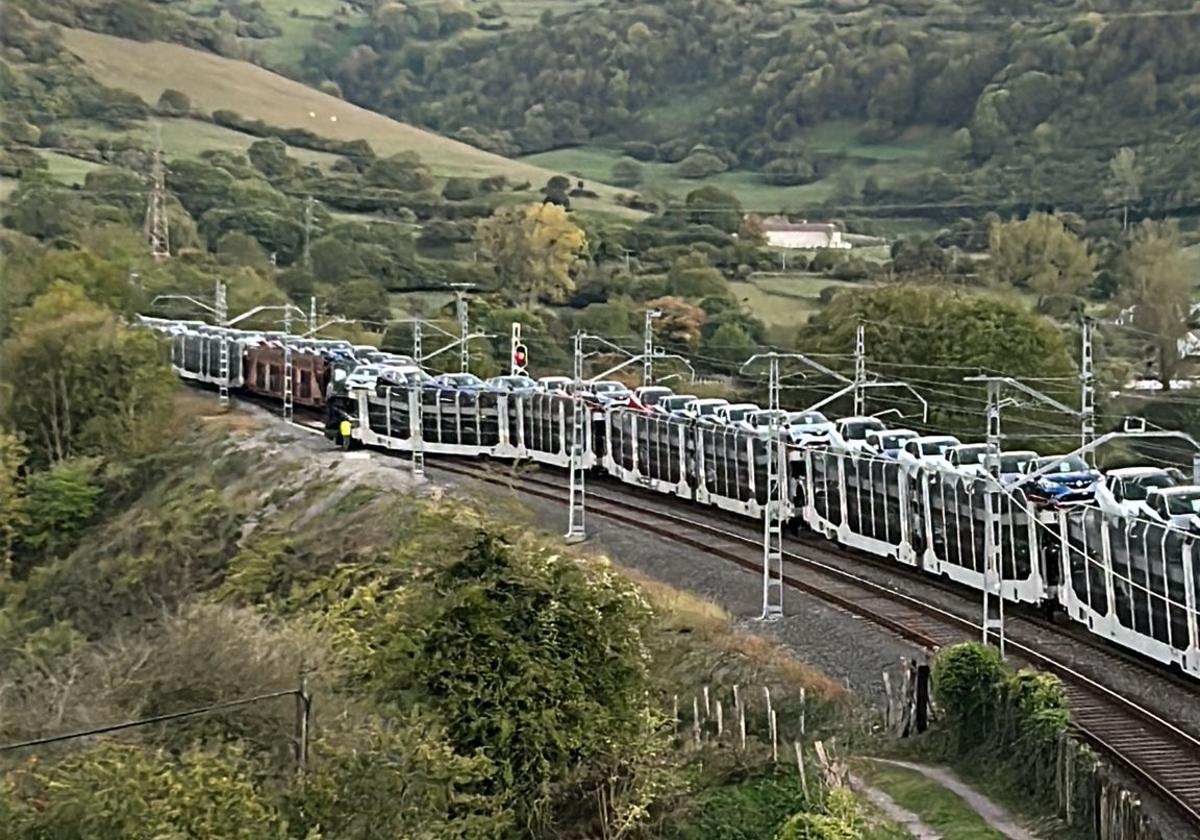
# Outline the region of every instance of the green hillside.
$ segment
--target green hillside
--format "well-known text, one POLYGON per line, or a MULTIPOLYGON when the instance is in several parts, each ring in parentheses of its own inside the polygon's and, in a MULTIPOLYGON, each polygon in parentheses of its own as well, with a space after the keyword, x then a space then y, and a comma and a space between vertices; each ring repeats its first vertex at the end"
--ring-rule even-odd
MULTIPOLYGON (((281 128, 302 128, 334 140, 366 140, 381 155, 410 151, 418 153, 435 175, 481 177, 498 175, 539 185, 556 173, 550 169, 508 159, 385 117, 255 66, 175 44, 135 41, 78 29, 64 29, 63 36, 67 47, 82 60, 90 73, 103 84, 133 92, 147 102, 156 102, 166 88, 178 89, 190 98, 193 108, 204 112, 227 109, 281 128)), ((165 150, 193 154, 206 148, 248 148, 254 137, 196 121, 178 121, 162 132, 165 150)), ((602 197, 600 201, 583 199, 581 207, 604 207, 618 191, 598 183, 592 187, 602 197)))

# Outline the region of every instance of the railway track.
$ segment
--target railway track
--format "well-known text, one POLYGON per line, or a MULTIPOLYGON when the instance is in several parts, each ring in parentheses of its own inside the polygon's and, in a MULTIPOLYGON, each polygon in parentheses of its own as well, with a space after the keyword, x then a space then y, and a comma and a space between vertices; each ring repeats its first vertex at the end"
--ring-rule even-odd
MULTIPOLYGON (((1008 651, 1022 661, 1055 674, 1062 679, 1075 731, 1105 757, 1140 781, 1143 787, 1170 805, 1200 834, 1200 739, 1141 704, 1114 691, 1054 655, 1008 637, 1008 651)), ((982 628, 972 620, 813 556, 814 551, 836 556, 839 552, 805 545, 805 552, 785 550, 785 585, 843 609, 930 650, 978 638, 982 628)), ((761 571, 761 542, 744 530, 712 518, 703 520, 633 498, 621 497, 591 484, 588 490, 588 512, 682 544, 756 572, 761 571)), ((484 463, 426 458, 426 466, 566 505, 565 483, 531 471, 516 475, 510 468, 501 472, 484 463)), ((310 432, 321 429, 318 421, 300 421, 310 432)))
MULTIPOLYGON (((1058 658, 1009 637, 1007 645, 1010 655, 1062 678, 1074 728, 1085 741, 1141 782, 1142 786, 1172 806, 1200 834, 1200 739, 1144 706, 1112 690, 1058 658)), ((974 621, 813 556, 810 552, 785 551, 784 585, 841 608, 930 650, 978 638, 982 630, 974 621)), ((649 506, 640 500, 620 497, 590 485, 588 491, 588 513, 630 526, 728 561, 754 572, 761 572, 761 542, 723 524, 649 506)), ((500 472, 483 464, 427 458, 427 468, 453 473, 566 505, 565 484, 531 472, 516 476, 510 471, 500 472)))

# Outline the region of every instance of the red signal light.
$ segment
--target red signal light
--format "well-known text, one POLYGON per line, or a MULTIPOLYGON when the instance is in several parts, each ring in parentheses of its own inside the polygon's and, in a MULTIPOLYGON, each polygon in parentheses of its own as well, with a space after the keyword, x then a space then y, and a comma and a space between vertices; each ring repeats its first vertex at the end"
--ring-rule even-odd
POLYGON ((514 364, 520 367, 526 366, 528 359, 527 349, 525 345, 518 345, 514 348, 513 357, 514 364))

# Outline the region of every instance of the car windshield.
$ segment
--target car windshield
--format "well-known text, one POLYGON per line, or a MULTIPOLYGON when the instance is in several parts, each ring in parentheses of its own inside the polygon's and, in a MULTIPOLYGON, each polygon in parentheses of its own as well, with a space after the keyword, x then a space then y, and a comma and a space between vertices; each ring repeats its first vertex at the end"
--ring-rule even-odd
POLYGON ((718 408, 726 404, 726 403, 719 401, 715 402, 703 403, 699 404, 698 409, 700 416, 712 416, 718 408))
POLYGON ((954 440, 942 440, 944 441, 923 442, 920 446, 922 456, 928 456, 943 455, 948 449, 955 445, 954 440))
POLYGON ((665 398, 660 402, 660 405, 670 411, 680 410, 686 407, 696 400, 696 397, 692 396, 679 395, 665 398))
POLYGON ((769 410, 755 413, 751 420, 755 425, 762 426, 768 426, 773 421, 782 425, 787 419, 786 413, 782 411, 771 411, 769 410))
POLYGON ((621 383, 608 381, 593 383, 592 389, 594 393, 599 394, 622 392, 628 390, 621 383))
POLYGON ((740 408, 732 408, 726 412, 726 416, 729 421, 734 422, 742 421, 753 409, 750 407, 742 407, 740 408))
POLYGON ((1034 456, 1029 454, 1013 454, 1011 455, 1001 455, 1000 460, 1000 470, 1001 474, 1021 473, 1025 466, 1034 460, 1034 456))
POLYGON ((473 374, 466 373, 458 374, 446 375, 445 380, 448 384, 457 387, 463 387, 477 385, 481 384, 481 380, 473 374))
POLYGON ((1039 459, 1037 465, 1039 469, 1053 465, 1048 474, 1062 474, 1082 472, 1088 472, 1090 468, 1079 456, 1071 456, 1066 458, 1060 459, 1053 457, 1043 458, 1039 459))
POLYGON ((353 371, 352 376, 359 378, 378 376, 380 370, 376 367, 370 366, 360 366, 353 371))
POLYGON ((959 463, 964 464, 974 464, 972 463, 984 464, 989 450, 988 445, 981 445, 977 446, 963 447, 958 450, 959 463))
POLYGON ((886 434, 878 437, 880 448, 885 450, 900 449, 904 443, 914 435, 896 434, 886 434))
POLYGON ((643 391, 640 398, 642 403, 649 406, 655 406, 663 399, 671 394, 670 389, 652 390, 643 391))
POLYGON ((1124 497, 1129 500, 1141 501, 1146 499, 1150 490, 1173 487, 1177 484, 1172 477, 1165 473, 1158 473, 1138 477, 1124 482, 1124 497))
POLYGON ((860 421, 846 424, 844 438, 851 440, 864 440, 869 432, 883 430, 885 427, 881 421, 860 421))
POLYGON ((823 424, 828 422, 827 418, 820 412, 792 412, 787 414, 787 423, 790 425, 812 425, 823 424))
POLYGON ((1174 494, 1166 496, 1168 514, 1173 515, 1179 515, 1200 514, 1200 490, 1186 493, 1174 494))

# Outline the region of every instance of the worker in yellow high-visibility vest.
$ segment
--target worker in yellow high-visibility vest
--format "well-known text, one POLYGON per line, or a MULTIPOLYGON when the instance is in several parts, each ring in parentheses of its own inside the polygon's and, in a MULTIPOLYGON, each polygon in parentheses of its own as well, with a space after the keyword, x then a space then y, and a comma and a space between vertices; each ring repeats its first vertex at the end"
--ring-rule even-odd
POLYGON ((339 425, 340 436, 342 447, 347 450, 350 449, 351 441, 351 433, 352 427, 351 422, 347 419, 343 419, 339 425))

